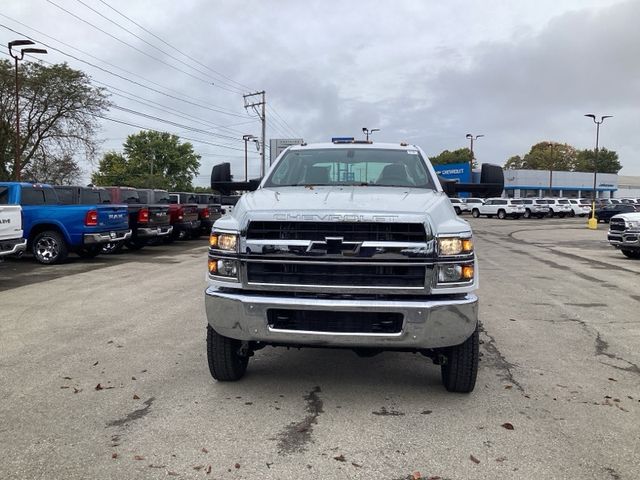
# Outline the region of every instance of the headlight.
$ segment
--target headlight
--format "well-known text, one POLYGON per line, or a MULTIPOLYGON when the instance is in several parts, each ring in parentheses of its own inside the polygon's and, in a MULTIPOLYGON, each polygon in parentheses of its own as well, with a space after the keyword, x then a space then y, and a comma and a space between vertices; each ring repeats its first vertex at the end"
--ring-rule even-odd
POLYGON ((237 251, 238 245, 238 234, 219 233, 215 233, 215 232, 210 234, 209 243, 212 248, 227 251, 237 251))
POLYGON ((208 269, 210 274, 214 276, 223 277, 228 277, 231 279, 237 280, 238 276, 238 264, 237 260, 229 259, 225 259, 209 258, 208 263, 208 269))
POLYGON ((454 237, 443 237, 438 239, 438 247, 439 255, 444 256, 451 256, 465 254, 469 254, 473 252, 473 241, 471 237, 466 238, 454 237))
POLYGON ((438 283, 470 282, 474 278, 474 266, 471 264, 446 264, 444 265, 440 265, 438 269, 438 283))
POLYGON ((628 221, 627 224, 629 228, 640 228, 640 221, 628 221))

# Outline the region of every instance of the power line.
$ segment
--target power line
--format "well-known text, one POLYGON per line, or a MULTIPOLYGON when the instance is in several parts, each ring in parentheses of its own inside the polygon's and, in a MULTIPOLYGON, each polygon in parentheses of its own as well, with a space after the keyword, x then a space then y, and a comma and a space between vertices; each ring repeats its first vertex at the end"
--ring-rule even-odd
MULTIPOLYGON (((122 30, 123 30, 154 49, 160 52, 164 55, 207 77, 209 74, 198 69, 178 58, 154 45, 135 33, 131 31, 117 22, 103 14, 81 0, 75 0, 104 19, 115 25, 122 30)), ((232 93, 236 94, 243 93, 237 89, 233 90, 216 84, 215 83, 204 80, 207 83, 232 93)))
POLYGON ((143 26, 134 20, 107 3, 103 0, 99 0, 102 4, 106 6, 122 17, 126 19, 147 33, 152 36, 178 53, 209 70, 215 74, 237 85, 243 89, 252 90, 251 88, 241 83, 236 81, 225 75, 217 71, 205 64, 199 61, 188 54, 180 50, 143 26))
POLYGON ((248 116, 221 110, 217 107, 209 106, 195 98, 186 96, 183 98, 153 88, 114 72, 108 70, 100 66, 71 54, 64 51, 45 42, 38 40, 33 37, 0 23, 0 26, 12 32, 39 43, 68 57, 88 65, 101 71, 133 84, 176 100, 196 106, 203 109, 214 111, 214 112, 246 119, 248 116), (197 101, 187 100, 192 98, 197 101))
POLYGON ((295 137, 299 137, 286 121, 278 112, 273 106, 267 104, 267 108, 279 118, 289 132, 295 137))

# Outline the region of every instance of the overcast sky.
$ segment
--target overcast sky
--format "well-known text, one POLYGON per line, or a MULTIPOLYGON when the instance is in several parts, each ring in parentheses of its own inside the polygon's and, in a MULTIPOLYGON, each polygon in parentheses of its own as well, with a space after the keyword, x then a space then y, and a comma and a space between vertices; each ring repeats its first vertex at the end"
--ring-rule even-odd
MULTIPOLYGON (((640 50, 640 1, 579 0, 497 1, 313 1, 103 0, 2 0, 0 23, 98 67, 91 66, 50 48, 45 61, 70 63, 118 94, 110 97, 117 105, 178 124, 171 125, 114 108, 108 117, 152 129, 171 131, 190 138, 197 152, 203 156, 198 184, 206 186, 212 164, 230 160, 234 175, 242 177, 243 133, 260 135, 260 127, 255 114, 246 114, 241 93, 266 89, 267 95, 268 138, 303 137, 307 142, 326 141, 333 136, 361 136, 361 127, 380 128, 373 140, 416 143, 431 155, 469 145, 465 133, 485 134, 474 146, 478 161, 502 164, 509 156, 526 153, 532 144, 546 140, 565 142, 580 148, 594 148, 595 124, 583 114, 615 115, 601 127, 601 146, 618 151, 625 175, 640 175, 640 50), (153 36, 119 14, 125 15, 159 38, 153 36)), ((126 135, 140 129, 104 120, 102 130, 103 150, 119 149, 126 135)), ((22 36, 0 26, 0 45, 22 36)), ((253 149, 250 175, 258 172, 257 155, 253 149)))

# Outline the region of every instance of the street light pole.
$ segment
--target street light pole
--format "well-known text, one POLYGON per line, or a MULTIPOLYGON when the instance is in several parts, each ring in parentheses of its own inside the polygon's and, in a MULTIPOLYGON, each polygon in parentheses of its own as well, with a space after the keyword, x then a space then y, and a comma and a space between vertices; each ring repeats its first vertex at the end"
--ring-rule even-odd
POLYGON ((15 60, 15 93, 16 115, 16 132, 14 154, 14 178, 16 181, 20 181, 20 171, 21 167, 20 162, 21 147, 20 143, 20 127, 19 104, 19 81, 18 62, 21 61, 26 53, 39 54, 46 54, 48 50, 35 48, 23 48, 18 52, 13 52, 13 47, 32 45, 36 44, 30 40, 15 40, 8 43, 9 54, 15 60))
POLYGON ((593 180, 592 201, 592 209, 591 216, 588 222, 588 228, 593 229, 597 229, 598 222, 595 217, 595 201, 597 193, 597 167, 599 144, 599 132, 600 126, 606 118, 611 118, 611 115, 605 115, 600 117, 600 121, 597 120, 596 115, 592 114, 585 114, 586 117, 592 118, 592 119, 596 125, 596 140, 594 156, 594 176, 593 180))
POLYGON ((474 140, 476 140, 480 138, 485 136, 482 134, 473 136, 475 135, 469 133, 467 135, 466 133, 466 138, 470 139, 470 149, 471 153, 470 168, 470 175, 473 168, 473 163, 475 159, 473 146, 474 144, 474 140))
POLYGON ((367 127, 363 127, 362 130, 363 132, 366 136, 366 141, 369 142, 369 136, 373 134, 373 132, 380 131, 380 129, 379 128, 369 129, 367 127))
MULTIPOLYGON (((259 145, 257 138, 253 135, 246 134, 242 136, 244 143, 244 162, 245 178, 245 182, 248 182, 248 160, 247 145, 248 141, 252 141, 256 142, 257 145, 259 145)), ((258 149, 259 151, 259 146, 258 149)))

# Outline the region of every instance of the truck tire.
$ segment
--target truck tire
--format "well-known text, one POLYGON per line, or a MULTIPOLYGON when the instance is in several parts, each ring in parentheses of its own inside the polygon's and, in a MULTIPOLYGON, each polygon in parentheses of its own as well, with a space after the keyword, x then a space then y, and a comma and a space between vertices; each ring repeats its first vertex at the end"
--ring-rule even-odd
POLYGON ((451 392, 462 393, 468 393, 472 392, 475 386, 477 374, 479 357, 479 331, 477 325, 474 333, 462 344, 444 349, 443 353, 446 358, 446 362, 441 367, 441 372, 442 382, 446 389, 451 392))
POLYGON ((621 251, 627 258, 636 259, 640 259, 640 250, 628 249, 621 249, 621 251))
POLYGON ((241 341, 225 337, 217 333, 211 326, 207 326, 207 353, 209 369, 213 378, 219 381, 236 381, 242 378, 246 371, 249 357, 240 355, 239 352, 242 343, 241 341))
POLYGON ((527 208, 524 213, 523 216, 526 220, 527 219, 531 218, 532 214, 531 215, 531 210, 527 208))
POLYGON ((480 217, 480 213, 478 209, 474 209, 473 208, 472 213, 473 218, 478 218, 480 217))
POLYGON ((500 219, 505 219, 506 217, 506 212, 504 210, 500 209, 497 213, 497 217, 500 219))
POLYGON ((550 209, 549 212, 549 217, 552 218, 555 216, 554 210, 552 209, 550 209))
POLYGON ((68 256, 69 251, 65 240, 60 232, 53 230, 39 232, 35 237, 32 243, 32 252, 35 258, 39 263, 49 265, 63 262, 68 256))

